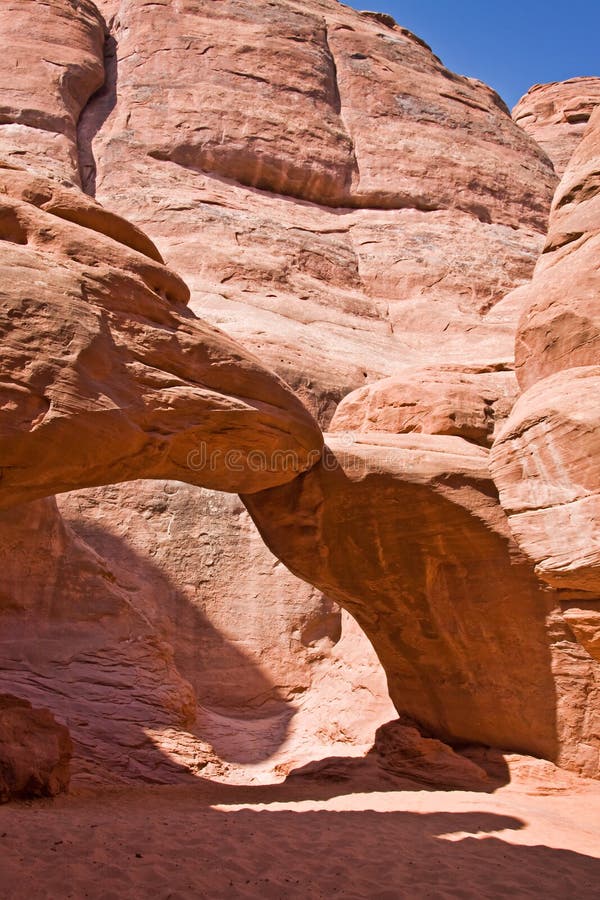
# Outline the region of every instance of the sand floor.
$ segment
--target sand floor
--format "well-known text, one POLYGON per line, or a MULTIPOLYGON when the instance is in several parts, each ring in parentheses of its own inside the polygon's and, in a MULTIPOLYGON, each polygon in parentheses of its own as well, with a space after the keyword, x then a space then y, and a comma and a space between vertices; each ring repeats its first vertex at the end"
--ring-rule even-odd
POLYGON ((295 777, 276 785, 235 786, 196 779, 188 785, 148 787, 80 789, 53 801, 11 803, 0 808, 0 898, 11 898, 93 898, 99 900, 206 898, 436 898, 533 898, 571 900, 600 897, 600 783, 557 775, 542 764, 511 774, 511 782, 488 793, 431 789, 419 783, 349 770, 348 777, 295 777))

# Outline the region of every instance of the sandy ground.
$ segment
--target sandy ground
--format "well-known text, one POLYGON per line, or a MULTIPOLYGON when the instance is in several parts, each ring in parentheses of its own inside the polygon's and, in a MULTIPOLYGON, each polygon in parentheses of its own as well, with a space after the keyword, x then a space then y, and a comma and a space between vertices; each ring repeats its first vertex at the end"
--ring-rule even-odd
POLYGON ((294 776, 277 785, 235 786, 196 778, 187 785, 133 788, 79 790, 53 801, 13 803, 0 807, 0 894, 1 898, 102 898, 106 900, 133 898, 338 898, 532 898, 578 900, 600 897, 600 784, 564 775, 546 763, 511 764, 510 782, 487 793, 438 790, 352 762, 346 773, 294 776))

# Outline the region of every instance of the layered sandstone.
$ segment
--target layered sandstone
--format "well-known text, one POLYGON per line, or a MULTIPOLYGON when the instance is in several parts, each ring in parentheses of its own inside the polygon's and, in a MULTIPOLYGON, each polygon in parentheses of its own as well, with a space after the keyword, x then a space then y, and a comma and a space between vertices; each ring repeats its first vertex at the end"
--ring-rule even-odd
POLYGON ((339 400, 352 389, 410 366, 435 361, 458 364, 504 364, 512 359, 514 325, 519 312, 496 312, 496 304, 511 288, 528 280, 541 245, 555 179, 545 155, 510 119, 500 99, 486 86, 448 71, 421 41, 393 23, 357 13, 332 0, 249 4, 230 0, 218 3, 99 3, 108 27, 105 86, 85 108, 80 124, 80 150, 88 192, 151 234, 166 259, 192 288, 191 308, 241 341, 290 383, 325 423, 339 400))
MULTIPOLYGON (((597 668, 586 649, 595 646, 593 614, 583 619, 558 591, 540 586, 530 559, 516 546, 489 474, 488 448, 513 402, 513 338, 543 238, 555 176, 548 159, 487 86, 451 73, 420 40, 386 17, 352 11, 331 0, 269 3, 107 0, 33 5, 15 0, 5 12, 16 40, 4 58, 6 99, 0 136, 7 328, 3 348, 4 431, 2 436, 3 626, 7 687, 70 720, 80 775, 162 781, 199 774, 271 776, 332 747, 364 748, 378 723, 393 716, 370 647, 336 605, 351 611, 376 646, 397 709, 427 731, 452 743, 482 743, 535 753, 592 775, 598 773, 597 668), (281 376, 324 423, 342 399, 325 457, 319 428, 281 376), (276 558, 264 549, 239 501, 198 487, 240 492, 276 558), (21 97, 11 89, 24 52, 33 56, 21 97)), ((388 753, 452 768, 454 754, 417 733, 399 732, 388 753)), ((551 253, 581 246, 570 199, 551 253)), ((560 340, 554 354, 517 354, 521 380, 535 365, 562 368, 560 340)), ((592 168, 581 192, 576 178, 570 188, 578 200, 594 203, 592 168)), ((583 354, 585 324, 574 333, 583 354)))
POLYGON ((222 490, 251 490, 292 477, 317 459, 322 441, 317 426, 286 385, 228 337, 197 318, 186 308, 189 293, 184 283, 163 265, 147 238, 121 220, 102 211, 46 181, 29 177, 22 170, 0 169, 3 289, 1 361, 5 373, 1 387, 0 464, 2 468, 0 504, 5 506, 80 487, 150 477, 171 477, 222 490))
MULTIPOLYGON (((586 609, 586 593, 592 606, 582 613, 586 646, 592 648, 598 643, 589 633, 593 619, 600 628, 596 597, 600 584, 600 545, 598 539, 598 518, 600 514, 600 471, 598 467, 598 426, 600 323, 597 297, 600 286, 600 203, 598 168, 600 161, 600 109, 593 114, 585 136, 571 160, 555 197, 546 248, 529 287, 523 291, 526 304, 517 332, 516 347, 517 374, 523 393, 497 440, 493 453, 493 473, 514 533, 523 549, 534 561, 540 578, 569 592, 583 592, 583 597, 564 597, 568 601, 580 599, 586 609)), ((569 613, 577 630, 576 609, 569 613)))
POLYGON ((103 48, 105 37, 105 25, 97 6, 89 0, 55 0, 51 3, 32 4, 31 0, 9 0, 2 5, 0 20, 4 39, 0 68, 0 158, 20 165, 25 160, 33 172, 53 175, 59 179, 68 178, 79 184, 77 126, 81 111, 90 97, 104 82, 103 48))
MULTIPOLYGON (((207 743, 222 763, 210 759, 207 771, 220 777, 226 770, 251 779, 274 769, 282 771, 337 748, 339 752, 357 752, 368 747, 377 726, 396 714, 387 694, 384 675, 368 641, 348 615, 319 590, 298 580, 266 549, 240 499, 161 480, 78 492, 58 497, 61 510, 71 529, 108 565, 146 627, 170 649, 175 669, 192 689, 192 704, 186 728, 172 718, 168 727, 179 732, 178 764, 185 765, 195 739, 197 755, 207 743)), ((159 747, 169 744, 164 714, 161 721, 155 714, 145 722, 159 747)), ((169 770, 156 766, 156 777, 169 778, 169 770)), ((152 685, 148 682, 146 703, 151 703, 152 685)))
POLYGON ((396 714, 386 694, 384 677, 372 650, 357 626, 320 592, 297 581, 265 548, 238 499, 230 497, 228 519, 221 519, 222 505, 215 507, 214 494, 171 482, 129 484, 125 505, 121 487, 96 498, 91 490, 61 496, 62 518, 52 498, 0 512, 0 650, 2 657, 0 691, 12 692, 68 722, 74 745, 73 775, 77 785, 109 781, 173 783, 204 775, 251 780, 296 766, 332 751, 358 753, 369 748, 376 727, 396 714))
POLYGON ((600 77, 577 77, 561 82, 534 85, 519 101, 514 108, 512 114, 515 121, 534 138, 550 158, 558 176, 562 177, 575 150, 584 135, 592 111, 600 102, 600 77))
POLYGON ((558 595, 539 584, 529 560, 517 550, 489 473, 487 450, 457 437, 421 434, 368 433, 363 435, 330 434, 323 462, 288 485, 243 498, 268 545, 296 573, 348 608, 369 636, 386 671, 390 693, 397 709, 450 743, 482 743, 542 756, 591 775, 598 774, 599 754, 596 719, 598 666, 574 639, 561 614, 558 595))
MULTIPOLYGON (((545 156, 511 122, 500 100, 487 87, 449 72, 418 39, 390 21, 357 14, 336 3, 170 5, 168 22, 163 3, 143 10, 128 2, 100 4, 111 35, 106 45, 107 84, 85 109, 79 128, 86 189, 149 232, 167 260, 190 284, 192 309, 241 340, 288 381, 323 422, 329 421, 339 399, 368 383, 433 361, 458 368, 470 365, 473 377, 458 404, 469 411, 458 429, 489 444, 497 405, 508 411, 511 374, 490 370, 510 368, 518 307, 499 303, 508 290, 527 281, 542 241, 554 178, 545 156)), ((272 597, 273 578, 264 575, 261 591, 272 597)), ((237 540, 224 529, 220 547, 237 540)), ((449 398, 448 417, 455 413, 456 392, 449 398)), ((172 528, 185 521, 178 512, 172 528)))
POLYGON ((401 375, 379 381, 351 393, 339 404, 331 424, 331 431, 386 432, 398 434, 419 433, 456 436, 483 446, 490 446, 499 424, 508 416, 519 391, 513 371, 488 371, 466 370, 457 366, 405 370, 401 375))
MULTIPOLYGON (((79 539, 61 518, 53 498, 2 511, 0 517, 2 584, 0 594, 0 647, 3 663, 0 678, 0 691, 12 692, 38 706, 43 706, 68 723, 74 744, 74 774, 80 778, 125 778, 175 780, 179 769, 152 740, 151 730, 184 729, 195 720, 195 699, 192 689, 175 668, 172 647, 164 630, 154 627, 142 610, 136 610, 126 577, 79 539)), ((211 757, 209 745, 195 742, 193 758, 196 768, 202 768, 211 757)))
POLYGON ((590 121, 586 135, 573 156, 555 195, 545 248, 536 266, 533 280, 521 293, 523 308, 516 335, 515 357, 517 376, 523 390, 541 379, 569 368, 597 364, 600 345, 600 315, 596 301, 599 275, 598 250, 600 239, 600 178, 598 171, 600 152, 600 109, 596 109, 590 121))

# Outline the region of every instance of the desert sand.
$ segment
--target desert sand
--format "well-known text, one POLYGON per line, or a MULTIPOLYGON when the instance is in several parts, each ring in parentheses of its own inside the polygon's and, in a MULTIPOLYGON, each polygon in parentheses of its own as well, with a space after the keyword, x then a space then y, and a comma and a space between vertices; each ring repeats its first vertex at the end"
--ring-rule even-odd
POLYGON ((373 762, 349 759, 315 776, 293 775, 281 784, 238 786, 196 778, 187 785, 109 789, 77 789, 52 801, 11 803, 0 808, 1 897, 7 900, 63 898, 105 900, 208 898, 376 898, 380 900, 415 898, 587 898, 597 897, 600 874, 600 784, 556 770, 550 763, 507 756, 510 782, 487 793, 442 790, 378 771, 373 762))
POLYGON ((12 0, 0 5, 0 486, 0 804, 0 900, 143 900, 269 898, 380 900, 435 898, 600 898, 600 110, 600 77, 534 86, 511 113, 492 87, 449 70, 426 43, 387 14, 352 9, 334 0, 12 0))

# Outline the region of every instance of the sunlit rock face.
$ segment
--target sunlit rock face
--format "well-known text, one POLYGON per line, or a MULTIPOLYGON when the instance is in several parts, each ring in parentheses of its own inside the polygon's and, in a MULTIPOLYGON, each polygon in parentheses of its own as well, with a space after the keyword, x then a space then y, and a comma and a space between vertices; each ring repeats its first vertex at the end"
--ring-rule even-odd
POLYGON ((251 491, 288 478, 310 466, 321 450, 319 427, 289 389, 276 376, 224 334, 195 317, 186 307, 189 293, 184 283, 160 262, 160 256, 145 237, 114 216, 104 218, 101 210, 42 179, 29 179, 23 170, 0 169, 3 296, 0 357, 5 375, 1 390, 0 452, 4 469, 0 489, 0 505, 4 506, 83 486, 124 481, 139 477, 178 477, 214 489, 251 491), (259 450, 265 465, 252 466, 249 456, 259 450), (283 465, 288 456, 294 458, 295 466, 283 465))
POLYGON ((479 445, 489 447, 493 440, 493 435, 510 411, 519 392, 514 372, 467 369, 458 366, 432 367, 405 369, 402 374, 370 384, 347 395, 338 407, 331 424, 331 430, 337 432, 386 432, 398 434, 420 433, 456 436, 479 445))
POLYGON ((597 534, 600 511, 600 472, 598 461, 600 378, 600 323, 598 297, 600 286, 600 199, 598 173, 600 161, 600 108, 593 113, 584 137, 572 157, 555 196, 545 251, 537 266, 533 280, 523 295, 526 303, 517 332, 516 349, 517 375, 523 392, 498 438, 492 455, 493 471, 512 529, 521 546, 536 564, 536 572, 543 581, 561 589, 566 617, 575 635, 595 658, 600 658, 600 609, 597 598, 600 587, 600 545, 597 534))
POLYGON ((0 68, 0 159, 21 166, 25 161, 30 171, 37 174, 50 174, 60 180, 67 178, 79 185, 77 125, 82 110, 92 94, 103 85, 105 78, 103 55, 105 24, 99 11, 91 0, 59 0, 46 4, 32 4, 30 0, 11 0, 1 6, 0 19, 4 39, 0 68))
MULTIPOLYGON (((519 414, 518 391, 563 373, 563 340, 540 354, 521 323, 514 378, 515 335, 544 239, 556 175, 544 150, 516 123, 490 87, 449 72, 424 43, 386 16, 353 11, 331 0, 255 2, 180 0, 142 5, 131 0, 34 5, 16 1, 0 13, 11 37, 0 65, 0 250, 5 265, 0 504, 0 613, 4 659, 0 689, 50 709, 71 731, 78 780, 177 781, 202 775, 250 781, 282 776, 311 759, 365 752, 379 726, 401 712, 404 724, 378 743, 392 770, 414 751, 452 769, 457 760, 434 741, 481 743, 541 755, 589 775, 598 773, 596 630, 592 606, 579 611, 553 581, 547 588, 506 497, 503 441, 519 414), (490 445, 494 442, 502 499, 490 475, 490 445), (318 424, 331 427, 326 454, 318 424)), ((561 259, 589 228, 569 219, 593 209, 593 173, 580 194, 576 174, 562 212, 557 198, 546 259, 561 259)), ((567 356, 578 361, 588 345, 577 337, 567 356)), ((575 334, 583 336, 594 314, 586 306, 575 334)))
POLYGON ((326 424, 340 399, 351 390, 414 364, 504 365, 512 360, 514 327, 519 311, 497 308, 507 291, 528 280, 543 242, 555 176, 543 152, 510 118, 500 98, 487 85, 450 73, 420 40, 402 28, 334 2, 223 2, 98 3, 108 25, 105 87, 87 106, 80 121, 80 150, 86 190, 150 234, 168 263, 186 280, 192 292, 191 309, 234 336, 283 377, 326 424))
POLYGON ((551 160, 557 175, 562 177, 576 148, 584 135, 593 109, 600 103, 600 77, 579 77, 560 82, 535 85, 522 97, 514 108, 512 114, 515 121, 536 140, 551 160))

